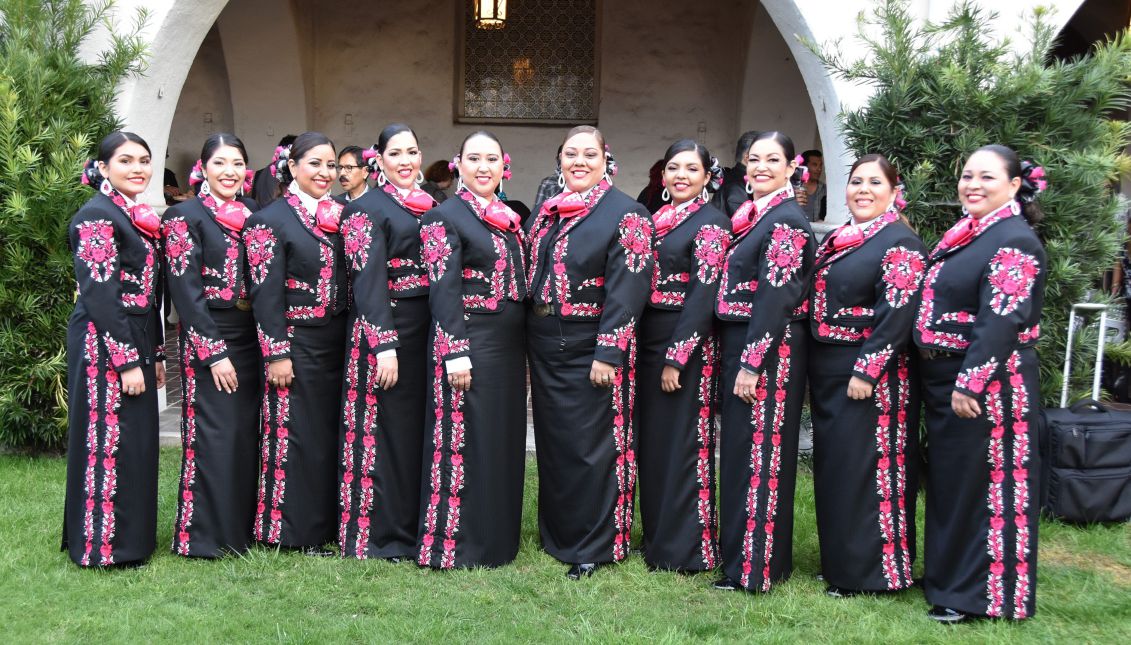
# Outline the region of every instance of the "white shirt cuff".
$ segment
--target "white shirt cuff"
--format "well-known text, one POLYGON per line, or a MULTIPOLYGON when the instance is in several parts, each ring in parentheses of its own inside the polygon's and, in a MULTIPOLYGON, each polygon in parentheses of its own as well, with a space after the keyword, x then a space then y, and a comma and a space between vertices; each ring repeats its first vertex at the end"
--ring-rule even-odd
POLYGON ((379 359, 393 357, 397 356, 395 348, 391 348, 377 353, 376 358, 379 359))
POLYGON ((470 357, 465 356, 445 361, 446 370, 448 374, 464 371, 472 369, 472 365, 470 357))

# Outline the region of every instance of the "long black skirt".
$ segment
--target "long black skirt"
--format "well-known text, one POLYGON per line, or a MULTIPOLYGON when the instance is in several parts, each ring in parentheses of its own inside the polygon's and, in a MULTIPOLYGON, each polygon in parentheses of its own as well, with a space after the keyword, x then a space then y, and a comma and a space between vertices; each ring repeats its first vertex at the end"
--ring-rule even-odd
POLYGON ((661 388, 661 376, 665 365, 666 351, 682 312, 647 309, 639 327, 640 352, 637 373, 638 400, 636 406, 641 518, 643 526, 644 559, 651 567, 684 571, 710 570, 717 566, 717 518, 714 499, 715 475, 715 390, 718 352, 716 340, 713 336, 702 341, 681 370, 679 390, 666 394, 661 388))
MULTIPOLYGON (((67 340, 69 425, 66 493, 62 546, 76 564, 85 567, 144 563, 154 551, 156 542, 158 454, 159 429, 155 366, 151 363, 142 365, 146 390, 141 395, 124 395, 119 374, 111 367, 109 351, 93 321, 82 311, 81 301, 69 323, 67 340)), ((127 316, 135 340, 144 337, 151 347, 156 345, 157 313, 152 311, 149 316, 127 316)))
POLYGON ((262 543, 294 548, 323 546, 335 539, 338 522, 336 495, 338 439, 347 313, 334 316, 326 325, 315 327, 293 327, 290 332, 294 378, 289 388, 266 384, 261 413, 263 429, 260 453, 260 479, 254 527, 255 538, 262 543))
POLYGON ((598 563, 619 562, 627 556, 632 525, 636 472, 633 408, 636 342, 633 338, 626 344, 623 361, 617 365, 612 388, 594 387, 589 381, 597 341, 598 323, 585 321, 565 321, 554 316, 540 317, 529 311, 527 318, 528 350, 530 354, 531 389, 539 478, 539 525, 543 549, 564 563, 598 563))
POLYGON ((339 462, 339 544, 342 557, 371 558, 410 557, 416 555, 420 507, 421 469, 427 397, 429 386, 427 378, 428 335, 431 322, 427 296, 394 300, 393 317, 399 340, 397 385, 386 391, 375 384, 376 372, 362 353, 352 356, 358 340, 356 329, 352 331, 347 351, 342 423, 340 435, 341 455, 339 462))
POLYGON ((986 384, 982 415, 974 419, 961 419, 951 410, 951 394, 964 357, 951 356, 921 361, 927 431, 927 475, 925 541, 925 594, 928 602, 969 614, 1020 619, 1032 616, 1036 609, 1039 467, 1037 408, 1039 401, 1038 361, 1034 348, 1014 351, 998 372, 998 378, 986 384))
POLYGON ((195 352, 193 341, 183 328, 180 333, 182 408, 181 425, 182 463, 172 546, 174 554, 197 557, 218 557, 227 552, 246 552, 252 538, 252 520, 255 515, 258 474, 259 418, 262 393, 262 360, 252 313, 232 308, 210 310, 211 315, 228 350, 228 356, 236 369, 238 384, 236 391, 230 394, 217 390, 209 368, 196 366, 188 360, 195 352))
POLYGON ((889 591, 911 587, 915 537, 915 503, 918 486, 918 394, 907 353, 893 358, 879 378, 871 398, 859 401, 847 397, 847 388, 860 347, 821 343, 810 338, 808 368, 810 399, 814 433, 814 489, 823 578, 830 584, 848 590, 889 591))
POLYGON ((792 570, 793 507, 801 410, 805 393, 807 335, 804 322, 790 322, 776 354, 760 375, 757 390, 758 401, 752 406, 733 394, 748 327, 745 322, 723 322, 720 326, 722 356, 720 458, 720 553, 725 574, 750 591, 769 591, 773 583, 788 579, 792 570))
POLYGON ((420 535, 417 557, 418 564, 435 568, 492 567, 512 562, 519 548, 525 461, 526 409, 525 402, 524 307, 509 300, 498 314, 469 314, 467 324, 472 366, 472 385, 467 392, 451 391, 443 359, 448 340, 433 338, 429 364, 432 375, 433 414, 425 441, 424 457, 429 466, 422 474, 420 535))

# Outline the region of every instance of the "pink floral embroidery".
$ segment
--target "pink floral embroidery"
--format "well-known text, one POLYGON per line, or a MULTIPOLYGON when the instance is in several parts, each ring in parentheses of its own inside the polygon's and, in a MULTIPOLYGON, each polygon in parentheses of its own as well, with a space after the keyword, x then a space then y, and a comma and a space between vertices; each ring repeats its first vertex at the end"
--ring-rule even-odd
POLYGON ((449 449, 450 474, 447 500, 448 512, 445 523, 439 568, 449 569, 454 567, 457 534, 459 529, 461 500, 459 496, 465 481, 464 460, 461 451, 465 442, 465 430, 463 408, 464 392, 450 390, 450 407, 445 404, 445 358, 454 354, 468 351, 470 347, 469 339, 458 339, 449 334, 436 323, 433 341, 432 354, 434 368, 432 388, 434 420, 432 442, 433 452, 429 480, 430 492, 424 515, 424 529, 417 561, 420 566, 430 566, 439 520, 439 511, 442 489, 445 417, 449 419, 451 429, 449 449))
POLYGON ((694 254, 697 261, 697 276, 699 281, 704 284, 714 284, 719 278, 730 242, 730 233, 715 225, 704 225, 696 234, 694 242, 694 254))
POLYGON ((112 276, 118 257, 118 251, 115 239, 113 226, 109 220, 84 221, 76 225, 79 237, 79 241, 76 254, 87 266, 93 280, 97 282, 105 282, 112 276))
POLYGON ((1028 617, 1027 603, 1032 592, 1029 565, 1032 537, 1027 514, 1030 501, 1029 481, 1027 468, 1030 456, 1027 416, 1029 412, 1029 399, 1024 378, 1020 372, 1020 354, 1014 351, 1006 362, 1012 397, 1011 403, 1013 440, 1014 520, 1017 528, 1015 540, 1015 555, 1017 562, 1015 566, 1016 583, 1014 593, 1014 618, 1020 619, 1028 617))
MULTIPOLYGON (((101 517, 101 537, 98 553, 100 566, 114 565, 113 540, 116 530, 116 515, 114 499, 117 491, 117 478, 116 457, 121 432, 118 414, 121 403, 121 380, 115 369, 105 366, 98 347, 98 332, 94 324, 90 321, 84 341, 84 349, 88 421, 86 438, 87 466, 84 474, 85 510, 83 522, 84 548, 81 564, 89 567, 95 543, 95 517, 101 517), (106 380, 104 408, 99 405, 98 378, 100 371, 106 380), (105 431, 100 459, 98 429, 100 420, 104 425, 105 431), (101 490, 97 490, 96 475, 101 466, 103 477, 101 490)), ((110 338, 104 335, 103 343, 110 338)))
POLYGON ((446 241, 446 231, 443 223, 433 223, 421 226, 420 235, 422 244, 421 249, 422 257, 428 269, 428 274, 431 281, 438 281, 447 270, 447 260, 450 256, 452 251, 450 244, 446 241))
POLYGON ((319 244, 320 266, 319 275, 315 289, 315 306, 287 306, 286 315, 287 320, 322 319, 331 305, 331 292, 333 283, 334 267, 334 250, 330 245, 319 244))
POLYGON ((875 439, 878 455, 875 473, 876 491, 879 498, 878 523, 883 543, 881 561, 888 589, 898 589, 908 586, 911 582, 910 560, 906 531, 906 505, 905 500, 906 478, 905 448, 907 432, 906 419, 909 392, 907 356, 901 353, 895 373, 898 401, 894 418, 892 412, 890 372, 884 373, 880 379, 875 391, 876 406, 879 410, 875 439), (891 425, 894 421, 896 425, 896 435, 892 438, 891 425), (896 529, 896 516, 899 523, 896 529))
POLYGON ((127 364, 134 363, 140 360, 140 356, 138 350, 131 344, 124 342, 120 342, 112 337, 109 332, 103 333, 103 342, 109 354, 110 359, 110 363, 114 368, 118 369, 127 364))
POLYGON ((1003 490, 1006 476, 1004 450, 1005 431, 1000 382, 995 381, 990 384, 985 401, 986 413, 993 425, 988 446, 988 460, 991 467, 990 484, 987 493, 987 505, 991 513, 990 524, 987 534, 987 552, 992 560, 987 577, 986 595, 988 600, 986 615, 996 617, 1002 615, 1004 600, 1004 543, 1003 532, 1005 527, 1003 490))
POLYGON ((1013 248, 1000 248, 989 264, 989 280, 993 293, 989 306, 996 314, 1004 316, 1010 314, 1029 298, 1039 272, 1039 263, 1035 257, 1013 248))
POLYGON ((84 551, 81 561, 81 566, 89 566, 95 537, 96 475, 98 460, 97 454, 99 441, 98 428, 103 410, 99 407, 99 392, 98 375, 102 360, 99 349, 97 329, 91 321, 87 326, 87 333, 84 340, 85 384, 88 412, 88 421, 85 441, 87 457, 87 464, 84 474, 84 490, 85 498, 83 523, 84 551))
POLYGON ((697 435, 698 451, 696 463, 696 475, 699 486, 697 505, 697 513, 699 524, 702 529, 700 549, 703 562, 709 570, 717 565, 717 517, 714 504, 714 480, 712 476, 711 463, 714 458, 714 429, 712 409, 715 397, 715 379, 714 374, 717 367, 717 343, 714 337, 709 337, 703 345, 703 363, 700 373, 697 391, 699 410, 697 417, 697 435))
MULTIPOLYGON (((285 499, 286 483, 286 468, 290 428, 290 388, 267 384, 265 391, 261 413, 263 436, 261 443, 261 470, 256 515, 252 531, 258 541, 274 544, 282 542, 282 521, 284 512, 282 508, 285 499), (274 459, 269 455, 274 447, 274 459)), ((264 383, 268 382, 269 366, 264 366, 264 383)), ((265 335, 260 329, 260 343, 263 348, 265 335)), ((293 327, 287 327, 288 339, 293 333, 293 327)), ((289 339, 286 346, 289 352, 289 339)))
POLYGON ((628 322, 621 326, 616 328, 609 333, 599 333, 597 337, 597 345, 607 347, 615 347, 622 351, 626 350, 635 337, 635 329, 636 321, 632 317, 628 322))
POLYGON ((258 323, 256 326, 259 343, 263 357, 268 359, 290 353, 291 349, 291 342, 289 338, 289 330, 287 339, 275 339, 268 335, 258 323))
POLYGON ((277 244, 277 239, 273 231, 265 225, 260 224, 249 228, 244 232, 244 236, 251 279, 257 284, 261 284, 266 278, 271 263, 274 257, 274 251, 277 244))
POLYGON ((611 342, 623 351, 627 351, 627 360, 615 368, 611 396, 612 409, 614 413, 613 428, 613 439, 617 454, 615 472, 618 494, 613 516, 615 532, 612 556, 614 561, 620 561, 627 557, 633 519, 633 505, 637 468, 633 447, 633 411, 635 392, 636 343, 634 337, 634 320, 610 334, 598 335, 598 343, 607 345, 611 342))
POLYGON ((195 369, 192 365, 191 357, 195 352, 201 361, 208 357, 208 341, 190 328, 186 333, 187 341, 181 348, 182 390, 182 414, 181 425, 183 457, 180 491, 177 508, 176 534, 173 540, 174 550, 179 554, 186 556, 190 554, 192 520, 194 512, 194 492, 191 488, 195 482, 196 467, 195 454, 196 425, 195 421, 196 407, 196 388, 195 369), (202 348, 205 354, 201 356, 202 348))
POLYGON ((634 212, 630 212, 625 215, 621 221, 619 229, 619 242, 624 249, 626 254, 625 264, 631 272, 638 273, 645 268, 652 253, 652 226, 649 220, 634 212))
POLYGON ((772 336, 767 332, 762 338, 755 342, 747 345, 741 355, 741 362, 756 371, 760 369, 766 353, 773 342, 772 336))
POLYGON ((349 341, 349 352, 345 366, 346 401, 343 407, 343 419, 346 429, 342 452, 343 477, 340 483, 339 504, 341 515, 339 526, 339 544, 341 557, 351 556, 366 560, 372 510, 374 505, 373 472, 377 456, 376 436, 378 393, 376 355, 368 351, 362 360, 362 345, 367 342, 371 349, 396 338, 396 331, 383 331, 360 316, 354 322, 349 341), (348 543, 348 530, 352 521, 351 508, 354 490, 357 490, 358 503, 356 520, 357 528, 356 538, 352 545, 348 543), (361 459, 356 476, 354 470, 356 461, 354 451, 357 440, 357 420, 362 420, 361 459), (364 385, 359 379, 363 360, 367 367, 364 385))
POLYGON ((918 290, 925 266, 925 259, 921 254, 901 246, 896 246, 889 249, 884 255, 881 265, 882 279, 887 286, 884 295, 890 306, 894 308, 899 308, 908 304, 918 290))
POLYGON ((147 252, 144 266, 140 275, 132 274, 123 269, 119 272, 123 288, 121 299, 123 306, 130 308, 134 307, 145 308, 152 306, 160 306, 152 300, 156 281, 156 254, 157 250, 156 243, 144 235, 139 237, 146 246, 147 252), (137 292, 129 292, 124 289, 128 283, 137 286, 137 292))
POLYGON ((677 362, 681 367, 685 365, 694 353, 700 342, 701 338, 698 332, 693 332, 689 338, 673 343, 667 348, 664 359, 677 362))
POLYGON ((515 282, 516 273, 512 262, 508 262, 509 256, 504 239, 497 235, 491 235, 496 258, 488 275, 465 267, 463 276, 465 280, 476 279, 486 282, 489 288, 489 294, 485 296, 477 294, 463 294, 462 301, 465 309, 483 308, 494 312, 506 297, 507 276, 506 271, 510 269, 511 300, 518 300, 515 282))
MULTIPOLYGON (((229 303, 234 297, 247 298, 247 286, 245 281, 240 279, 239 271, 242 263, 241 250, 242 237, 225 232, 224 238, 228 247, 226 251, 223 268, 219 271, 209 266, 202 266, 202 276, 219 279, 223 286, 207 285, 203 286, 205 297, 210 300, 220 300, 229 303)), ((202 203, 215 217, 219 208, 215 200, 210 194, 202 198, 202 203)))
POLYGON ((990 360, 981 365, 970 368, 959 373, 956 379, 956 387, 967 390, 976 394, 981 394, 984 390, 991 376, 997 371, 999 364, 996 358, 990 358, 990 360))
POLYGON ((770 243, 766 251, 767 270, 766 277, 770 284, 776 287, 780 287, 787 283, 802 265, 804 248, 810 235, 806 232, 783 223, 779 223, 774 225, 770 243))
POLYGON ((165 242, 165 255, 170 273, 175 276, 181 276, 188 269, 192 251, 196 247, 185 218, 181 217, 175 217, 164 222, 163 231, 165 242))
POLYGON ((856 306, 851 307, 844 307, 835 312, 832 317, 833 319, 846 318, 858 318, 871 317, 875 315, 875 311, 871 308, 856 306))
POLYGON ((976 321, 976 315, 965 311, 959 311, 957 312, 948 312, 941 314, 936 322, 940 323, 974 324, 976 321))
POLYGON ((406 258, 390 258, 387 262, 387 266, 391 271, 402 267, 421 271, 395 277, 390 276, 388 283, 388 289, 393 296, 414 290, 429 287, 430 283, 429 278, 425 271, 416 261, 406 258))
POLYGON ((116 455, 119 444, 121 431, 118 414, 121 404, 121 385, 118 373, 113 369, 107 369, 104 375, 106 379, 105 432, 101 463, 103 470, 103 478, 101 496, 102 526, 102 536, 99 552, 101 565, 106 566, 115 564, 112 541, 116 533, 116 513, 114 500, 117 490, 117 480, 116 455))
POLYGON ((754 565, 753 537, 758 527, 758 492, 762 485, 764 476, 767 489, 765 519, 761 528, 764 535, 760 589, 768 592, 771 586, 770 567, 774 545, 775 522, 777 509, 779 476, 781 464, 781 429, 784 421, 791 350, 790 346, 791 332, 787 326, 779 348, 776 370, 768 370, 760 374, 755 390, 755 403, 750 407, 754 429, 751 447, 751 476, 746 498, 747 521, 743 541, 743 563, 740 581, 743 586, 749 588, 754 565), (763 446, 766 440, 765 427, 767 416, 768 383, 771 372, 774 379, 773 420, 770 438, 771 447, 768 469, 763 458, 763 446))
POLYGON ((191 353, 195 354, 198 360, 202 362, 207 362, 211 358, 227 351, 226 342, 222 339, 212 339, 204 336, 190 326, 186 331, 186 335, 190 345, 191 353))
POLYGON ((1038 324, 1020 331, 1018 335, 1018 342, 1022 344, 1028 344, 1034 342, 1040 338, 1040 326, 1038 324))
MULTIPOLYGON (((528 237, 527 284, 533 288, 537 286, 534 282, 542 255, 541 246, 558 218, 543 208, 536 216, 528 237)), ((568 232, 586 218, 592 207, 605 195, 609 188, 609 184, 603 181, 591 190, 584 203, 584 212, 569 218, 562 225, 555 242, 554 263, 561 263, 566 255, 565 247, 568 242, 568 232)), ((551 284, 555 275, 564 274, 564 264, 561 272, 556 271, 546 279, 543 290, 544 302, 553 302, 549 299, 551 284)), ((567 301, 563 300, 559 304, 565 305, 567 301)), ((564 291, 568 292, 568 286, 564 291)))
POLYGON ((854 365, 854 371, 861 374, 865 374, 873 380, 878 379, 885 369, 894 352, 893 347, 889 344, 883 348, 875 352, 865 354, 857 358, 854 365))
POLYGON ((353 271, 359 271, 367 265, 369 249, 372 239, 372 222, 365 213, 358 212, 345 219, 341 224, 341 231, 343 238, 345 255, 351 260, 353 271))
POLYGON ((915 328, 923 344, 953 350, 964 350, 970 345, 969 340, 962 334, 931 330, 931 321, 934 314, 934 285, 945 262, 944 260, 936 262, 930 266, 924 279, 921 298, 915 324, 915 328))

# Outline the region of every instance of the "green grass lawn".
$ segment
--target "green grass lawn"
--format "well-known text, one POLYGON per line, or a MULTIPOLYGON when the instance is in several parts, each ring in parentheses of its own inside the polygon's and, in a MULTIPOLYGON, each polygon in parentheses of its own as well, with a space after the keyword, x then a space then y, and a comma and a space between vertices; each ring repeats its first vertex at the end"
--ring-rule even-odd
POLYGON ((102 642, 137 641, 179 642, 570 641, 945 642, 1029 642, 1036 641, 1124 643, 1131 637, 1131 526, 1081 528, 1042 522, 1037 618, 1018 624, 991 620, 951 627, 937 625, 925 617, 926 604, 919 589, 890 596, 834 600, 823 595, 823 585, 815 580, 819 565, 810 476, 799 478, 794 578, 763 596, 709 590, 712 574, 693 576, 649 572, 638 555, 578 583, 566 580, 563 566, 539 550, 534 503, 537 483, 532 460, 529 464, 521 551, 515 564, 496 570, 440 572, 422 570, 413 565, 322 559, 264 549, 218 561, 189 560, 169 554, 179 452, 165 449, 161 456, 160 550, 146 568, 108 572, 79 570, 58 550, 63 502, 65 462, 56 458, 0 457, 0 631, 4 643, 35 641, 102 642))

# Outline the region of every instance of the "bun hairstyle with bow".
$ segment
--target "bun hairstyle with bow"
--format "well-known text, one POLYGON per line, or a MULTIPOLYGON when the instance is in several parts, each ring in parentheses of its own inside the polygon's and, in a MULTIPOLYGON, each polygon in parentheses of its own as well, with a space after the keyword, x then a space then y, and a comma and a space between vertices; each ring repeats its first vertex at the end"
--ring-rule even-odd
POLYGON ((785 157, 789 160, 798 161, 799 164, 789 179, 790 183, 795 186, 804 183, 808 175, 808 171, 806 167, 801 165, 798 157, 795 151, 795 146, 791 138, 784 134, 778 131, 765 131, 757 134, 751 141, 748 151, 756 142, 769 139, 773 141, 779 145, 783 150, 785 157))
MULTIPOLYGON (((201 154, 190 172, 189 179, 190 187, 205 182, 203 169, 221 147, 228 146, 236 148, 240 153, 246 166, 250 166, 250 160, 244 143, 235 135, 231 133, 214 133, 208 137, 202 147, 201 154)), ((246 185, 245 191, 250 189, 246 185)))
MULTIPOLYGON (((604 152, 606 157, 605 172, 611 183, 611 179, 616 176, 619 168, 616 162, 609 146, 606 142, 602 133, 596 127, 588 125, 579 125, 570 129, 563 140, 562 148, 566 141, 579 134, 585 133, 593 135, 604 152)), ((558 162, 560 168, 560 161, 561 157, 559 152, 558 162)))
POLYGON ((723 183, 723 170, 717 158, 712 156, 706 147, 692 139, 682 139, 673 143, 664 154, 663 161, 664 166, 677 155, 683 152, 692 151, 696 153, 704 169, 709 175, 706 189, 711 192, 717 192, 723 183))
POLYGON ((321 145, 329 145, 334 152, 335 159, 337 154, 332 140, 320 132, 304 132, 296 137, 294 142, 289 146, 281 146, 276 149, 275 156, 272 161, 272 175, 278 179, 280 186, 284 188, 292 182, 294 178, 288 166, 288 161, 293 160, 298 164, 312 149, 321 145))
POLYGON ((1016 151, 1004 145, 998 144, 990 144, 980 148, 974 152, 991 152, 1000 158, 1003 162, 1009 179, 1020 178, 1021 184, 1014 198, 1021 210, 1022 214, 1030 225, 1035 225, 1043 219, 1043 213, 1036 201, 1039 194, 1045 190, 1048 184, 1043 167, 1037 165, 1029 161, 1022 161, 1016 151))
POLYGON ((124 143, 131 142, 139 144, 152 156, 152 152, 146 141, 136 133, 125 131, 114 131, 100 141, 95 158, 87 161, 82 168, 80 179, 82 184, 98 188, 105 179, 98 167, 98 162, 109 163, 114 154, 124 143))

